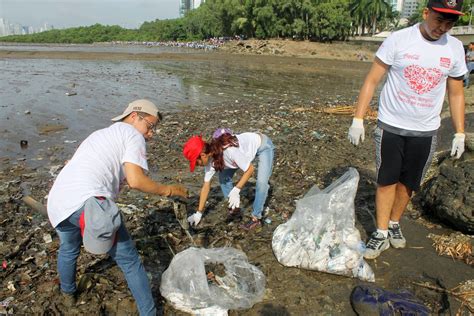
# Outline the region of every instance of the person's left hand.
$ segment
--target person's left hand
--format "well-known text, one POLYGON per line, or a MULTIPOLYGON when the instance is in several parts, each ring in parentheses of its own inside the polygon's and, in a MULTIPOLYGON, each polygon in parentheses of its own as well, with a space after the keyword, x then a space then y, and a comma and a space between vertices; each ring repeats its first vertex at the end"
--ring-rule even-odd
POLYGON ((463 133, 456 133, 455 135, 454 133, 454 138, 452 142, 452 145, 451 156, 456 156, 456 159, 459 159, 463 153, 465 149, 465 134, 463 133))
POLYGON ((240 189, 236 187, 234 187, 230 192, 228 196, 229 201, 229 206, 232 210, 233 209, 240 207, 240 189))

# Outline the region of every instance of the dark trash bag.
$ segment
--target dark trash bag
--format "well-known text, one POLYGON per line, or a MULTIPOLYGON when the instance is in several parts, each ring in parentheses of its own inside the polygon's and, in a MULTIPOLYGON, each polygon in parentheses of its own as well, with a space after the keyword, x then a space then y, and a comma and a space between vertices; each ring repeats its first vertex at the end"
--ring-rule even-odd
POLYGON ((369 285, 359 285, 354 288, 351 294, 351 304, 354 310, 358 315, 363 316, 379 315, 383 316, 396 315, 410 316, 429 315, 429 311, 427 307, 422 304, 413 294, 406 290, 401 290, 396 293, 388 291, 378 287, 369 285))

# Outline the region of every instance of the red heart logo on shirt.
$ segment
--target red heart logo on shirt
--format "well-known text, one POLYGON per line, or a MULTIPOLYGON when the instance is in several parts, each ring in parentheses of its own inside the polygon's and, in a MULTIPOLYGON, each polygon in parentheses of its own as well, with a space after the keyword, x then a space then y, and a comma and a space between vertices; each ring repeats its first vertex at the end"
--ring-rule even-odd
POLYGON ((426 68, 416 65, 410 65, 404 69, 404 77, 406 78, 410 88, 420 95, 430 91, 439 84, 443 74, 439 69, 435 68, 426 68))

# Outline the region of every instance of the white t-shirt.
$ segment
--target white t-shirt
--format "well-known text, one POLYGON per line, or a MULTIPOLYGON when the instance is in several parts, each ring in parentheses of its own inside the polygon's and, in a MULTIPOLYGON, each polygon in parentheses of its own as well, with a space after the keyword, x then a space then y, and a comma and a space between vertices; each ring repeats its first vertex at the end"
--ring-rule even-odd
MULTIPOLYGON (((223 155, 225 168, 235 169, 239 168, 245 172, 249 167, 256 155, 259 147, 261 146, 261 136, 256 133, 246 132, 248 133, 244 133, 236 135, 237 139, 238 139, 239 147, 230 147, 224 150, 223 155)), ((209 164, 205 166, 205 174, 204 181, 209 182, 215 173, 216 171, 212 165, 212 162, 209 162, 209 164)))
POLYGON ((47 208, 50 221, 54 228, 81 207, 86 200, 93 196, 102 196, 113 199, 118 195, 121 184, 125 178, 123 166, 125 162, 133 163, 148 171, 145 140, 142 134, 137 131, 132 125, 118 121, 109 127, 96 131, 86 138, 79 147, 72 158, 60 172, 49 194, 47 208))
POLYGON ((387 79, 380 96, 378 119, 384 123, 401 129, 419 131, 433 131, 438 129, 440 125, 440 114, 445 95, 447 77, 459 77, 464 75, 467 70, 464 59, 464 52, 462 42, 446 33, 438 41, 428 41, 422 35, 419 28, 421 24, 417 24, 393 33, 386 39, 377 51, 376 56, 384 63, 390 66, 387 79))

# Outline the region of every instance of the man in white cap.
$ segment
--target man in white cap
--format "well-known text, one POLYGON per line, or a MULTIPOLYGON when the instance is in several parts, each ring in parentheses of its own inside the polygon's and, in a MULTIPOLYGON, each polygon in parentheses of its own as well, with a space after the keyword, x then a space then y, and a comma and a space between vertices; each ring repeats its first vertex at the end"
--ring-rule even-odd
POLYGON ((58 253, 58 269, 62 292, 67 304, 74 304, 76 293, 76 266, 82 242, 87 251, 96 254, 109 254, 123 271, 129 287, 136 301, 140 315, 156 315, 156 309, 147 275, 134 244, 123 222, 118 208, 113 202, 125 182, 132 188, 143 192, 167 196, 187 196, 187 189, 180 185, 166 185, 155 182, 144 173, 148 170, 145 141, 152 138, 156 126, 161 118, 158 108, 149 100, 137 100, 129 104, 124 113, 112 119, 115 123, 109 127, 94 132, 83 141, 71 159, 60 172, 49 194, 47 208, 50 221, 60 237, 60 247, 58 253))
POLYGON ((455 132, 452 144, 451 155, 459 159, 464 151, 464 110, 465 104, 462 78, 467 71, 464 59, 463 43, 447 33, 462 14, 462 0, 429 0, 423 11, 423 22, 395 32, 386 39, 376 53, 376 57, 361 89, 353 121, 348 134, 350 142, 355 145, 364 140, 363 118, 376 88, 386 73, 389 73, 380 95, 377 127, 375 132, 377 180, 376 203, 377 230, 372 234, 367 244, 366 259, 374 259, 391 246, 395 248, 404 248, 406 244, 399 222, 411 197, 413 191, 417 191, 430 164, 436 147, 437 131, 440 126, 440 114, 447 89, 453 125, 455 132))

